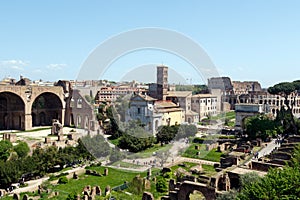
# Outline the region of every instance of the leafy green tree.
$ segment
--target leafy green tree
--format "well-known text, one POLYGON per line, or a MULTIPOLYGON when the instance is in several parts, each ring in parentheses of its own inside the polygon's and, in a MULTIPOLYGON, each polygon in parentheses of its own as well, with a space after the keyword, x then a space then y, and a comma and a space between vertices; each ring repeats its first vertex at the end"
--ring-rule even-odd
POLYGON ((107 108, 106 114, 108 119, 109 119, 109 123, 110 123, 106 130, 106 133, 111 135, 111 138, 114 139, 119 138, 122 134, 122 133, 119 128, 119 126, 120 122, 118 118, 118 114, 116 110, 113 106, 111 106, 107 108))
POLYGON ((218 196, 217 196, 216 200, 232 200, 236 199, 237 193, 237 191, 235 190, 231 190, 229 191, 224 193, 218 196))
POLYGON ((249 117, 245 119, 245 129, 247 134, 250 139, 254 139, 259 138, 266 139, 267 137, 271 137, 277 135, 276 126, 273 120, 271 119, 266 115, 257 115, 255 116, 249 117))
POLYGON ((253 182, 259 181, 260 177, 256 172, 251 172, 244 174, 240 175, 240 186, 243 187, 253 182))
POLYGON ((112 148, 109 159, 111 162, 115 162, 123 159, 124 157, 122 153, 119 149, 115 148, 113 150, 112 148))
POLYGON ((160 177, 157 179, 156 186, 156 190, 159 192, 163 193, 168 191, 168 183, 166 179, 162 177, 160 177))
POLYGON ((238 194, 237 199, 244 200, 261 199, 265 200, 294 199, 299 199, 300 195, 300 170, 299 166, 300 158, 300 149, 298 145, 293 154, 293 157, 291 166, 285 166, 281 169, 279 168, 271 169, 265 177, 254 180, 250 180, 248 179, 247 183, 243 185, 240 193, 238 194))
POLYGON ((17 144, 17 145, 13 147, 13 149, 17 154, 19 158, 23 158, 27 156, 30 151, 30 149, 27 143, 25 142, 19 142, 19 144, 17 144))
POLYGON ((167 144, 171 141, 173 140, 176 135, 178 130, 178 126, 161 126, 161 128, 160 126, 156 135, 157 141, 158 142, 162 143, 161 144, 161 145, 166 144, 167 144))
POLYGON ((196 134, 198 130, 196 126, 191 124, 192 125, 183 124, 185 125, 180 125, 178 129, 178 132, 176 136, 176 139, 184 138, 189 137, 195 136, 195 134, 196 134))
POLYGON ((116 106, 116 111, 119 115, 120 117, 120 121, 125 122, 125 118, 127 110, 129 109, 129 105, 130 97, 129 95, 125 96, 120 96, 116 101, 115 108, 116 106))
POLYGON ((7 140, 1 140, 0 143, 0 160, 6 161, 10 155, 10 152, 13 146, 11 142, 7 140))

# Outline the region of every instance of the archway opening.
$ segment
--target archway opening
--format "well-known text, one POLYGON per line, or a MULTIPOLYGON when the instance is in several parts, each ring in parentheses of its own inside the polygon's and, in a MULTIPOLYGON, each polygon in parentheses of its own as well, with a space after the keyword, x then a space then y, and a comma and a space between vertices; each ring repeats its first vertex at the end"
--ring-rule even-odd
POLYGON ((32 105, 32 126, 51 126, 52 124, 52 120, 54 119, 58 119, 60 123, 61 121, 62 123, 62 111, 63 107, 60 98, 56 95, 52 93, 47 92, 38 96, 35 100, 32 105))
POLYGON ((197 190, 195 190, 191 192, 188 197, 189 197, 189 200, 205 200, 206 199, 204 195, 199 191, 197 190))
POLYGON ((25 128, 25 105, 22 99, 17 95, 13 93, 9 92, 4 92, 0 93, 0 130, 24 130, 25 128))

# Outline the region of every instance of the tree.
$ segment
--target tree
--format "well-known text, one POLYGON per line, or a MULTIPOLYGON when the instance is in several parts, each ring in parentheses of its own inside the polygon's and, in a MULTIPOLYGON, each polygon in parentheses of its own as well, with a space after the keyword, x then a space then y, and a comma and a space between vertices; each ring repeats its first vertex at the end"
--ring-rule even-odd
POLYGON ((112 148, 109 158, 110 162, 115 162, 123 159, 124 157, 122 153, 119 149, 115 148, 113 150, 112 148))
POLYGON ((198 131, 197 127, 196 126, 191 124, 192 125, 183 124, 185 125, 180 125, 178 129, 178 132, 176 136, 176 139, 184 138, 189 137, 195 136, 195 135, 198 131))
MULTIPOLYGON (((268 91, 270 94, 279 95, 285 98, 284 103, 284 104, 287 108, 287 112, 290 116, 290 123, 292 131, 297 134, 298 132, 297 126, 296 126, 293 114, 293 108, 296 102, 295 97, 296 99, 296 95, 295 94, 297 90, 300 90, 300 80, 296 80, 298 81, 290 82, 283 82, 276 84, 273 86, 268 88, 268 91), (287 99, 291 96, 292 97, 291 100, 287 99)), ((283 107, 280 109, 282 110, 285 108, 283 107)))
POLYGON ((243 187, 253 182, 255 182, 259 180, 260 178, 260 176, 255 172, 251 172, 244 174, 240 175, 240 186, 243 187))
POLYGON ((233 200, 235 199, 237 195, 237 191, 235 190, 231 190, 229 191, 224 193, 218 196, 217 196, 216 200, 233 200))
POLYGON ((0 143, 0 160, 6 161, 10 155, 10 151, 12 148, 13 147, 11 142, 7 140, 1 140, 0 143))
POLYGON ((168 190, 168 183, 166 179, 162 177, 160 177, 157 179, 156 186, 156 190, 159 192, 164 193, 162 192, 167 192, 168 190))
POLYGON ((247 134, 250 139, 262 138, 264 141, 267 137, 271 137, 277 135, 276 126, 273 120, 271 119, 266 115, 257 115, 255 116, 249 117, 245 119, 245 129, 247 134))
POLYGON ((300 195, 300 170, 299 166, 300 156, 300 150, 299 145, 295 150, 293 154, 293 158, 291 166, 284 166, 281 170, 280 168, 270 169, 268 173, 265 177, 254 180, 249 180, 249 177, 247 183, 243 185, 240 193, 238 194, 237 199, 243 200, 262 199, 266 200, 281 199, 298 199, 300 195))
POLYGON ((30 148, 29 148, 27 143, 25 142, 19 142, 19 144, 17 144, 17 145, 13 147, 13 149, 17 154, 19 158, 23 158, 27 156, 30 151, 30 148))
POLYGON ((158 128, 160 129, 159 130, 157 134, 156 133, 157 142, 159 142, 162 144, 160 145, 167 144, 172 140, 174 139, 175 135, 176 135, 178 130, 178 126, 162 126, 158 128))

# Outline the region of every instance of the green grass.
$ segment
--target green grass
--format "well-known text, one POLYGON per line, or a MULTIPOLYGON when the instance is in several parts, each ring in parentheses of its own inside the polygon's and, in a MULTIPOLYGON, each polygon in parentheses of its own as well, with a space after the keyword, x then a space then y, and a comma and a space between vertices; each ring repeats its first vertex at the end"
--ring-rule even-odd
POLYGON ((217 173, 214 167, 210 165, 202 164, 203 172, 204 170, 205 175, 212 176, 217 173))
POLYGON ((197 165, 199 164, 187 162, 183 162, 182 164, 185 164, 185 168, 184 166, 180 166, 180 164, 175 165, 171 167, 171 170, 174 171, 178 169, 178 168, 182 168, 186 170, 187 171, 191 170, 189 169, 197 165))
POLYGON ((153 152, 162 151, 166 151, 170 149, 172 145, 173 144, 169 144, 162 146, 159 144, 155 144, 154 146, 143 151, 136 153, 135 153, 127 157, 130 158, 147 158, 152 156, 153 154, 153 152))
MULTIPOLYGON (((101 187, 101 188, 104 193, 104 189, 108 184, 112 188, 119 185, 123 184, 126 181, 130 182, 135 176, 140 174, 142 178, 146 176, 146 172, 138 173, 129 171, 110 168, 108 168, 109 170, 109 175, 107 176, 102 176, 102 177, 90 175, 80 175, 78 180, 71 179, 70 178, 68 183, 66 184, 60 184, 55 186, 51 185, 48 187, 55 191, 59 191, 60 195, 59 194, 59 199, 66 199, 67 195, 73 192, 80 193, 81 193, 84 187, 88 185, 91 185, 92 187, 97 185, 101 187)), ((95 170, 103 174, 105 167, 90 167, 86 169, 95 170)))
POLYGON ((192 158, 196 158, 211 161, 215 162, 219 162, 222 154, 222 152, 217 152, 216 150, 218 149, 213 149, 210 151, 206 151, 206 149, 205 144, 192 144, 192 146, 191 144, 182 155, 182 156, 192 158), (196 150, 195 147, 196 145, 200 146, 200 150, 196 150), (197 152, 200 152, 200 155, 197 155, 197 152))
POLYGON ((118 145, 119 139, 119 138, 115 139, 109 140, 108 141, 116 146, 118 145))
POLYGON ((224 117, 229 120, 235 119, 235 111, 230 111, 228 112, 219 114, 215 116, 211 116, 210 119, 213 120, 223 119, 224 117))

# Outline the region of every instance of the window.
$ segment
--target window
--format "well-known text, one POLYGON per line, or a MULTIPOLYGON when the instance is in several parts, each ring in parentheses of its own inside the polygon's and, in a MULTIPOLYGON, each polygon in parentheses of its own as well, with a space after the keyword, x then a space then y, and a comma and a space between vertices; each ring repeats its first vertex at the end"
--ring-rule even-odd
POLYGON ((140 113, 141 115, 141 109, 139 107, 137 111, 139 115, 140 113))
POLYGON ((75 99, 71 98, 70 107, 73 108, 75 104, 74 101, 74 100, 75 99))
POLYGON ((82 99, 80 97, 77 101, 77 108, 82 108, 82 99))

